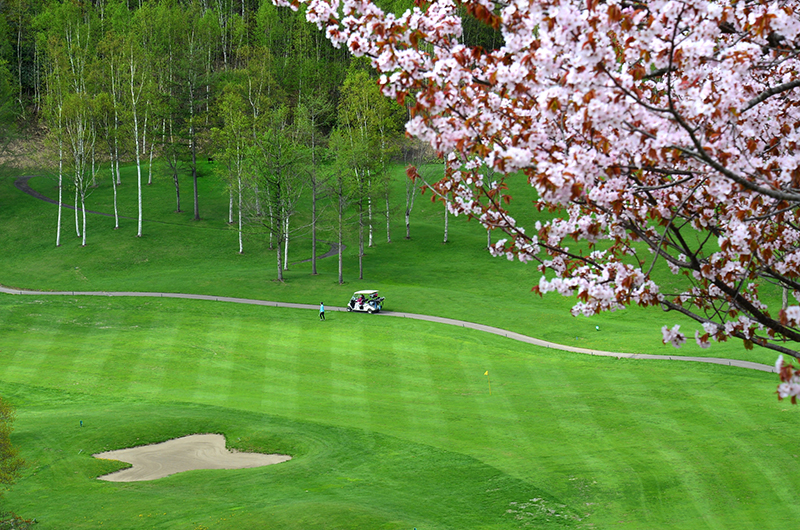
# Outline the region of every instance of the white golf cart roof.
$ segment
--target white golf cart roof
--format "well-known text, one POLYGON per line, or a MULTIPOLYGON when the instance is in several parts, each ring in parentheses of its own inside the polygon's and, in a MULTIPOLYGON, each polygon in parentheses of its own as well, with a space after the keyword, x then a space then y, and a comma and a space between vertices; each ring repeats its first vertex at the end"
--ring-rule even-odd
POLYGON ((354 295, 366 295, 373 294, 378 292, 378 290, 362 290, 354 292, 354 295))

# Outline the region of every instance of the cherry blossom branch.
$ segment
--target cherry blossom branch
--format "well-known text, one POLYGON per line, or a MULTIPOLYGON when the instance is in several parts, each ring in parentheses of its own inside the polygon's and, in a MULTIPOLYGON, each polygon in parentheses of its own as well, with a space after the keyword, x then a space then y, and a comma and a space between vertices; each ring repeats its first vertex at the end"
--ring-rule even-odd
POLYGON ((765 101, 769 98, 775 95, 790 91, 795 88, 800 87, 800 79, 792 81, 773 87, 770 87, 754 98, 747 102, 745 106, 739 112, 743 114, 757 105, 765 101))

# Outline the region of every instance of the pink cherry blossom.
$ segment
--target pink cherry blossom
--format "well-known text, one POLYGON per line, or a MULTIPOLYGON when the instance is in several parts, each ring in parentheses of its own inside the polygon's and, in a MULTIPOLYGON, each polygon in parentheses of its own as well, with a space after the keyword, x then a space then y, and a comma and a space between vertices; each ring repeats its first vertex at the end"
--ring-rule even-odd
MULTIPOLYGON (((800 308, 774 306, 774 284, 800 300, 800 15, 800 0, 761 2, 690 0, 632 3, 619 0, 512 0, 498 5, 484 0, 436 0, 396 15, 384 13, 369 0, 292 0, 294 8, 306 3, 308 19, 327 30, 330 40, 372 60, 384 94, 408 105, 410 117, 405 131, 439 150, 451 169, 442 181, 431 184, 454 214, 468 214, 507 236, 490 248, 492 254, 537 263, 542 276, 534 290, 577 297, 572 313, 589 315, 634 304, 676 311, 697 321, 696 342, 702 347, 731 337, 790 356, 800 356, 800 308), (500 32, 503 42, 494 50, 477 49, 464 40, 458 5, 500 32), (535 210, 560 213, 550 220, 536 220, 535 212, 507 206, 510 194, 505 184, 521 180, 536 189, 535 210), (684 284, 657 285, 655 270, 671 271, 684 284), (495 182, 482 178, 488 167, 498 175, 495 182), (582 242, 571 251, 569 240, 582 242)), ((678 346, 686 340, 677 325, 662 330, 664 342, 678 346)))

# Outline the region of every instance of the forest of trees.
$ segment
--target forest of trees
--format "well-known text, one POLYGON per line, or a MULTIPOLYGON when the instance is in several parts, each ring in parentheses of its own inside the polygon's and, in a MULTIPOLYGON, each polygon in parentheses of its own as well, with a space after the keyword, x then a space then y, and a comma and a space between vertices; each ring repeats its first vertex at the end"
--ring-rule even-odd
MULTIPOLYGON (((359 257, 372 242, 372 214, 388 215, 389 201, 388 164, 414 149, 402 131, 408 110, 379 94, 376 76, 366 60, 353 59, 346 50, 333 47, 321 31, 306 22, 303 13, 277 7, 268 0, 154 0, 135 3, 101 0, 90 4, 41 0, 14 0, 3 5, 0 26, 0 116, 7 134, 13 123, 22 137, 43 139, 51 154, 47 164, 58 177, 59 203, 74 204, 74 231, 87 244, 86 197, 100 178, 114 186, 114 213, 117 227, 116 186, 121 184, 120 164, 135 164, 138 191, 138 236, 142 236, 142 186, 153 182, 153 160, 163 161, 174 187, 176 212, 192 208, 195 220, 201 218, 203 206, 198 199, 198 161, 210 160, 230 191, 229 223, 239 230, 239 252, 245 251, 241 234, 251 229, 265 233, 275 251, 278 280, 283 277, 290 234, 296 233, 291 220, 301 198, 310 203, 311 223, 303 228, 312 238, 312 270, 316 274, 316 235, 321 203, 335 214, 340 246, 345 223, 358 223, 359 257), (179 175, 191 174, 191 206, 187 206, 179 175)), ((67 223, 60 207, 54 236, 57 247, 67 223)))

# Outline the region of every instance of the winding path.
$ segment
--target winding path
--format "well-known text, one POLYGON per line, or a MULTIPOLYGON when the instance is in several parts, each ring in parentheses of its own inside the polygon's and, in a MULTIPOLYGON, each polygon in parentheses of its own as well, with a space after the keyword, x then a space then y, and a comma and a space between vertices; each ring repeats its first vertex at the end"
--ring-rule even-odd
MULTIPOLYGON (((769 372, 777 373, 774 366, 747 361, 708 357, 675 356, 611 352, 575 347, 553 343, 518 333, 491 326, 441 317, 402 312, 384 311, 377 315, 415 319, 457 326, 490 333, 537 346, 558 350, 591 355, 620 358, 684 361, 724 365, 769 372)), ((155 297, 203 300, 287 308, 318 310, 318 305, 268 301, 252 299, 191 294, 150 292, 65 291, 42 291, 14 289, 0 286, 0 292, 15 295, 105 296, 136 297, 155 297)), ((326 311, 346 311, 345 307, 326 307, 326 311)))

